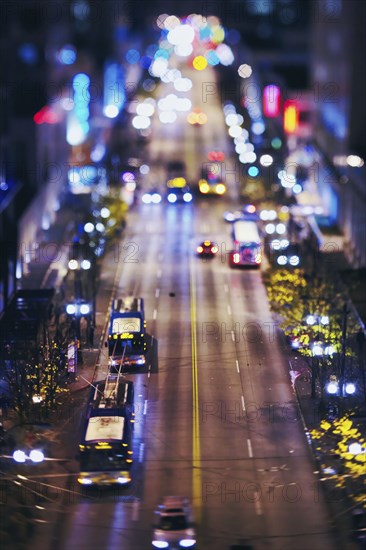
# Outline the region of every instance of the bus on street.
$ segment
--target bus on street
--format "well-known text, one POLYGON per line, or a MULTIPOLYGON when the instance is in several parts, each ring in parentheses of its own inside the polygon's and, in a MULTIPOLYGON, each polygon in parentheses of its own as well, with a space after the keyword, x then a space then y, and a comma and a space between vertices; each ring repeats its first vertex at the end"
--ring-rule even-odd
POLYGON ((229 258, 229 263, 231 267, 244 266, 260 267, 262 259, 262 243, 256 222, 244 220, 237 220, 232 225, 232 231, 233 249, 230 253, 229 258))

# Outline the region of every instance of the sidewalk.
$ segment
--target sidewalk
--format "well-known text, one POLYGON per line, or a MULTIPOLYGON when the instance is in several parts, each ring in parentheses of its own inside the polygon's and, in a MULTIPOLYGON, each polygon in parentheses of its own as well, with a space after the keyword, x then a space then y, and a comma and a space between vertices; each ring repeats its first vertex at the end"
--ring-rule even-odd
MULTIPOLYGON (((55 223, 44 233, 44 241, 35 244, 34 249, 30 255, 30 262, 26 265, 27 271, 18 284, 18 289, 55 289, 55 305, 62 310, 65 306, 65 299, 70 292, 70 281, 68 281, 68 262, 70 258, 70 246, 76 233, 78 220, 74 211, 67 206, 62 205, 57 214, 55 223)), ((68 385, 71 391, 76 391, 86 386, 92 380, 97 360, 98 350, 83 350, 83 364, 78 366, 77 379, 68 385)), ((56 320, 53 316, 51 329, 57 329, 56 325, 62 324, 63 314, 58 312, 56 320)), ((84 212, 80 211, 78 216, 83 217, 84 212)))

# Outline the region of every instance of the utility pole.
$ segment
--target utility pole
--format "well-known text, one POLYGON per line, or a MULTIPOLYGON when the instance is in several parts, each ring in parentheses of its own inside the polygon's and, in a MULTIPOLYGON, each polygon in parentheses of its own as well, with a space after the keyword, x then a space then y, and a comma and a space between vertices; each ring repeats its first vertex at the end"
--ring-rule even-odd
POLYGON ((345 303, 343 307, 342 318, 342 349, 341 353, 340 376, 340 397, 343 398, 343 390, 345 378, 345 372, 346 352, 346 348, 347 326, 347 318, 349 311, 347 308, 347 303, 345 303))

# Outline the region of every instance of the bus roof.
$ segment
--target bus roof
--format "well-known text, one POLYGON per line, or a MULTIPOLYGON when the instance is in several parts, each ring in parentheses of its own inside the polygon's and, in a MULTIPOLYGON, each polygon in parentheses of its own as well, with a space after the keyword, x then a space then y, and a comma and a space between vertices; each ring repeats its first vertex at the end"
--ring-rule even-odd
POLYGON ((92 416, 88 422, 85 437, 85 443, 88 443, 102 441, 109 441, 113 440, 118 441, 123 441, 123 436, 125 421, 125 416, 117 416, 116 411, 110 416, 92 416))
POLYGON ((133 403, 133 383, 134 382, 120 379, 119 375, 109 373, 105 381, 97 382, 92 385, 91 390, 89 403, 93 409, 110 408, 110 404, 114 404, 113 408, 122 408, 133 403))
POLYGON ((245 243, 260 243, 261 240, 259 235, 258 228, 256 223, 252 221, 239 220, 233 223, 233 239, 238 242, 245 243))

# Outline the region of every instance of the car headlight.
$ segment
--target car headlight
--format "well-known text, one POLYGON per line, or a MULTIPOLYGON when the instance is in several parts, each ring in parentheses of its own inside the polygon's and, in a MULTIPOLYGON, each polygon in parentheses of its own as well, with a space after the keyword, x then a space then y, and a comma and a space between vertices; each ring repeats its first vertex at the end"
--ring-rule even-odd
POLYGON ((18 463, 24 463, 26 460, 26 455, 24 451, 20 450, 16 450, 15 452, 14 450, 13 457, 14 461, 18 463))
POLYGON ((43 451, 35 449, 32 449, 29 455, 30 460, 35 463, 39 463, 44 461, 45 457, 43 451))
POLYGON ((152 202, 152 198, 150 194, 149 193, 145 193, 142 197, 142 202, 144 202, 146 204, 150 204, 152 202))
POLYGON ((78 482, 81 484, 86 485, 90 485, 92 484, 92 480, 89 478, 78 478, 78 482))
POLYGON ((151 198, 152 202, 156 204, 160 203, 161 201, 161 197, 159 193, 154 193, 151 198))
POLYGON ((117 482, 120 484, 126 484, 130 482, 130 479, 126 477, 121 477, 121 476, 117 478, 117 482))
POLYGON ((289 261, 290 265, 295 266, 297 266, 299 264, 300 260, 298 256, 296 255, 294 255, 290 257, 289 261))
POLYGON ((231 212, 226 212, 225 211, 224 216, 225 221, 231 222, 235 220, 235 217, 233 213, 231 212))
POLYGON ((177 201, 177 197, 176 194, 172 193, 169 193, 167 197, 168 202, 173 203, 174 203, 177 201))
POLYGON ((287 257, 284 255, 280 255, 277 259, 277 263, 280 265, 286 265, 287 263, 287 257))
POLYGON ((169 543, 165 541, 152 541, 152 545, 156 548, 163 549, 163 548, 167 548, 169 547, 169 543))
POLYGON ((183 196, 183 200, 186 202, 191 202, 193 197, 192 198, 192 194, 189 192, 185 192, 183 196))
POLYGON ((137 365, 141 365, 145 364, 145 358, 142 357, 138 359, 137 358, 136 363, 137 365))
POLYGON ((194 539, 183 539, 179 541, 179 545, 183 548, 189 548, 195 545, 196 544, 196 540, 194 539))

